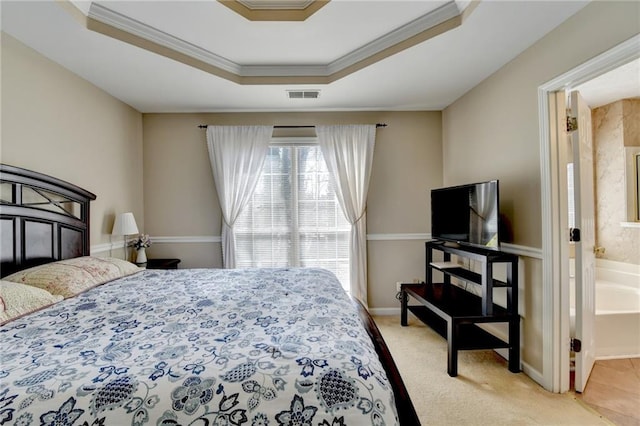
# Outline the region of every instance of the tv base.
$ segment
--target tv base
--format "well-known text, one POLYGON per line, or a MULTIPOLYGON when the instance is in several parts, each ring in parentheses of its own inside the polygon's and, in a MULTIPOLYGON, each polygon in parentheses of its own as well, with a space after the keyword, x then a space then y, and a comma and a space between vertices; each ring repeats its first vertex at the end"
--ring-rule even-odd
POLYGON ((401 284, 401 325, 408 325, 407 317, 409 311, 448 340, 448 361, 447 372, 452 378, 458 374, 458 350, 508 348, 509 370, 515 373, 520 371, 520 318, 518 312, 518 282, 517 275, 518 259, 516 255, 493 250, 483 250, 467 247, 451 247, 438 241, 426 243, 426 282, 419 284, 401 284), (481 323, 508 323, 508 340, 503 340, 476 326, 481 323), (507 307, 493 304, 493 287, 505 287, 507 291, 507 307), (466 258, 482 264, 481 272, 476 272, 451 260, 452 255, 461 258, 466 258), (497 263, 505 263, 507 270, 507 279, 503 281, 492 278, 493 265, 497 263), (480 287, 480 295, 474 294, 461 287, 451 283, 451 277, 480 287), (443 273, 443 282, 433 283, 433 269, 443 273), (433 261, 433 251, 443 252, 444 262, 433 261), (410 298, 418 302, 418 304, 409 305, 410 298))

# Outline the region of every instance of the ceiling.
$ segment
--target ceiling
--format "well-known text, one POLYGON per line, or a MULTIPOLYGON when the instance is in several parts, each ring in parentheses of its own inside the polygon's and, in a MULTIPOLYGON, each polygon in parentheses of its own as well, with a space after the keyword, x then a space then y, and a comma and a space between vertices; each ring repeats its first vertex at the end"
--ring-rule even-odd
MULTIPOLYGON (((441 110, 500 68, 587 4, 586 0, 552 1, 448 0, 331 0, 299 21, 282 20, 252 21, 221 2, 213 0, 185 1, 11 1, 1 0, 2 30, 141 112, 417 110, 441 110), (287 90, 319 90, 318 99, 288 99, 287 90)), ((243 5, 260 4, 259 0, 243 0, 243 5)), ((280 6, 288 0, 277 0, 280 6)))
POLYGON ((639 58, 582 84, 572 89, 579 91, 582 96, 591 108, 599 107, 621 99, 634 98, 640 97, 640 58, 639 58))

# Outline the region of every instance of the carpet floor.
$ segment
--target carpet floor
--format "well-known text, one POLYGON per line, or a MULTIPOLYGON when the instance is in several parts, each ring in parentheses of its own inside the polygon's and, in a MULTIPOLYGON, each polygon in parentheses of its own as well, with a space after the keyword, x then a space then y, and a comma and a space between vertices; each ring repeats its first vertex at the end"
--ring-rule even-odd
POLYGON ((375 321, 382 334, 397 365, 423 426, 432 425, 613 425, 608 420, 577 398, 573 392, 558 394, 548 392, 523 373, 511 374, 504 359, 491 350, 459 352, 458 377, 452 378, 446 373, 447 357, 447 345, 445 339, 410 315, 408 327, 402 327, 398 316, 375 316, 375 321))

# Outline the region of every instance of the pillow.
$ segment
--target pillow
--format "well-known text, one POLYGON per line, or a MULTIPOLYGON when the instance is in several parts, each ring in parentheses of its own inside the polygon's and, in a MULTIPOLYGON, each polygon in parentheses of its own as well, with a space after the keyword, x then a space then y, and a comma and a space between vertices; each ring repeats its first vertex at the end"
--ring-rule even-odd
POLYGON ((63 260, 27 269, 5 277, 4 280, 25 284, 43 289, 54 295, 60 295, 67 298, 109 281, 138 272, 144 269, 124 260, 113 258, 103 258, 86 256, 63 260))
POLYGON ((3 324, 11 320, 63 300, 63 296, 59 295, 55 296, 45 290, 27 285, 1 280, 0 285, 0 324, 3 324))

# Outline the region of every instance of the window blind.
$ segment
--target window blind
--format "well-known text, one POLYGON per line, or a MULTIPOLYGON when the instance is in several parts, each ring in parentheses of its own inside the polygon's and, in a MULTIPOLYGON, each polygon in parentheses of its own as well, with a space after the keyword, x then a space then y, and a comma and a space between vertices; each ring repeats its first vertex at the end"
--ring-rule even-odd
POLYGON ((249 204, 235 224, 236 242, 236 259, 238 267, 322 267, 334 272, 345 289, 349 291, 349 243, 351 226, 346 220, 338 203, 323 156, 318 145, 271 145, 255 191, 249 204))

